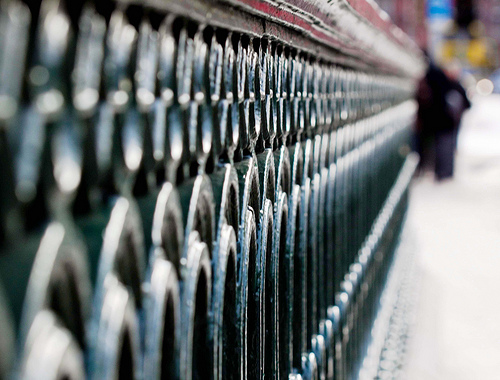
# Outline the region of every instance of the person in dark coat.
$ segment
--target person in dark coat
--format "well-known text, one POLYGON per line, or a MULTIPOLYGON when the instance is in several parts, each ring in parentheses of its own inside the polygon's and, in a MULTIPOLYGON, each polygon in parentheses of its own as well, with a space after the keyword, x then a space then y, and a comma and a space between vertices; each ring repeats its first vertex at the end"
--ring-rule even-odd
POLYGON ((419 104, 418 121, 423 136, 433 136, 434 140, 435 162, 434 170, 437 179, 441 180, 453 177, 454 167, 454 156, 457 143, 458 130, 463 112, 470 107, 470 103, 467 98, 465 91, 458 81, 459 71, 459 67, 455 66, 451 66, 446 73, 435 64, 431 62, 424 80, 425 84, 420 85, 425 88, 425 94, 417 94, 419 104))
POLYGON ((434 131, 432 127, 432 120, 431 116, 433 112, 433 93, 427 79, 427 74, 419 82, 416 96, 418 103, 417 121, 415 127, 413 141, 413 150, 419 154, 420 158, 418 172, 422 173, 434 166, 435 159, 434 154, 434 131))

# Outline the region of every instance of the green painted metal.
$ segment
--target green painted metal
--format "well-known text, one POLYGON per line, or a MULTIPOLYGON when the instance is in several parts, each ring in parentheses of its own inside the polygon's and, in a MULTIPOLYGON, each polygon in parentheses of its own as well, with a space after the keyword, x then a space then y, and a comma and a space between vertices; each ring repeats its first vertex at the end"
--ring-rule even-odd
POLYGON ((4 327, 0 339, 0 379, 41 377, 45 378, 136 379, 355 379, 367 350, 371 328, 406 211, 408 186, 416 161, 406 153, 416 108, 411 98, 422 63, 420 54, 366 3, 374 23, 355 23, 367 16, 366 10, 329 3, 321 11, 314 2, 305 1, 310 19, 303 23, 303 8, 258 0, 92 2, 60 0, 0 0, 0 166, 3 177, 0 189, 0 318, 4 327), (56 334, 65 341, 51 354, 49 342, 56 334), (402 62, 390 59, 396 51, 402 62), (322 27, 310 29, 311 20, 322 27))

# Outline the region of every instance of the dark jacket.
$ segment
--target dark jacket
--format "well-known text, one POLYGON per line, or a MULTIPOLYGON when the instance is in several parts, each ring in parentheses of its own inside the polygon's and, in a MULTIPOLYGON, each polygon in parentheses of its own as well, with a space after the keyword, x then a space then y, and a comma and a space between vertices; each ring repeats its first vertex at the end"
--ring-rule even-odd
POLYGON ((470 107, 470 103, 467 98, 465 91, 459 82, 449 79, 443 71, 436 64, 431 63, 425 77, 419 86, 419 91, 417 98, 419 105, 418 118, 419 116, 419 127, 422 131, 435 132, 439 132, 452 131, 457 129, 463 112, 470 107))

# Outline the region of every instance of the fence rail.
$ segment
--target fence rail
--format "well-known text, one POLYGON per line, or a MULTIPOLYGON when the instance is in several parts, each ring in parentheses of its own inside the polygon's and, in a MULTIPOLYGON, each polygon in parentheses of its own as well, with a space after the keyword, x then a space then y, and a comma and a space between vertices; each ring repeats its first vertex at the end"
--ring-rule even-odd
POLYGON ((310 0, 132 1, 0 0, 0 164, 3 179, 0 188, 0 379, 357 379, 370 340, 371 328, 406 211, 408 185, 415 168, 415 159, 409 152, 409 141, 416 110, 413 93, 424 66, 420 51, 370 3, 363 1, 314 2, 310 0))

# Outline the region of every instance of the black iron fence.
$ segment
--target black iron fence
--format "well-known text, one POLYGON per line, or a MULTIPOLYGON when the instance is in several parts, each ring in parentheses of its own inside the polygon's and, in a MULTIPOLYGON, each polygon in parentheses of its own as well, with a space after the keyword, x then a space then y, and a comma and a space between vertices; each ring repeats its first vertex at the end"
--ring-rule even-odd
POLYGON ((365 356, 380 295, 406 211, 407 188, 416 164, 408 146, 416 109, 412 96, 422 65, 418 51, 367 2, 336 3, 243 1, 178 3, 165 1, 128 2, 44 0, 40 3, 12 0, 0 2, 0 193, 0 379, 264 379, 356 379, 365 356))

